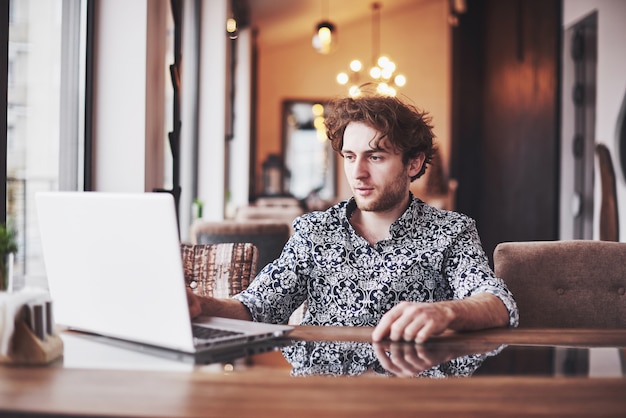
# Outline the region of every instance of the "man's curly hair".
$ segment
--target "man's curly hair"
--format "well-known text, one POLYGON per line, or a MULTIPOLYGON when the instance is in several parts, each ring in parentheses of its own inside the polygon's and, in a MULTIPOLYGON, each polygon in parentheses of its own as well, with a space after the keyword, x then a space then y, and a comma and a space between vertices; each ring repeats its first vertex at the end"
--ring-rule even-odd
POLYGON ((432 119, 427 112, 423 111, 394 97, 374 95, 368 95, 355 98, 342 98, 331 101, 329 105, 330 109, 325 120, 327 135, 335 151, 341 153, 345 129, 350 122, 361 122, 376 130, 381 134, 371 146, 376 149, 384 139, 388 139, 390 145, 402 154, 403 163, 406 164, 421 153, 426 157, 420 172, 411 178, 411 182, 424 174, 436 151, 431 123, 432 119))

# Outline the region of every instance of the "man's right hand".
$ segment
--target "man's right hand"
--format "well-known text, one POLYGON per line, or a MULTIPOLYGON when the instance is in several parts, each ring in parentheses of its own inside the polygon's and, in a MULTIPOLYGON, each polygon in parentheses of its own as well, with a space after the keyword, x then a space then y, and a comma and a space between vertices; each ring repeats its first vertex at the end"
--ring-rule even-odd
POLYGON ((187 295, 189 311, 192 319, 202 315, 205 316, 214 316, 228 318, 247 320, 252 320, 250 313, 243 303, 236 299, 230 298, 215 298, 207 296, 201 296, 194 293, 191 289, 187 288, 187 295))
POLYGON ((202 310, 200 301, 198 296, 195 295, 191 289, 188 288, 186 289, 187 293, 188 305, 191 319, 196 318, 202 314, 202 310))

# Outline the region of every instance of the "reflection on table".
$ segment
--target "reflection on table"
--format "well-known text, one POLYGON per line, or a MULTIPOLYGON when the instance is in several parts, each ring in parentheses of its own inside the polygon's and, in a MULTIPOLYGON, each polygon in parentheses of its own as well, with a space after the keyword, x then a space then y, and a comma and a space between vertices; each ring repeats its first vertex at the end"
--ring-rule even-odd
MULTIPOLYGON (((518 342, 507 343, 506 335, 515 336, 528 331, 518 330, 496 330, 490 334, 486 332, 444 337, 422 344, 395 342, 372 343, 366 339, 370 337, 354 327, 342 340, 334 339, 336 331, 331 328, 325 333, 327 340, 318 335, 307 335, 307 327, 298 327, 292 337, 263 342, 196 356, 99 336, 72 332, 61 333, 64 343, 64 358, 53 366, 66 368, 138 370, 223 372, 225 365, 238 371, 267 366, 283 371, 288 370, 291 376, 363 376, 373 375, 407 377, 429 377, 433 378, 483 376, 567 376, 626 377, 625 341, 620 341, 620 332, 615 341, 608 341, 606 347, 593 339, 576 343, 567 338, 568 333, 562 333, 563 339, 536 344, 531 338, 542 331, 538 330, 518 342), (476 334, 488 337, 471 340, 476 334)), ((586 334, 574 334, 575 340, 586 334)))
POLYGON ((288 416, 473 416, 490 417, 513 416, 608 416, 623 417, 626 410, 624 357, 626 330, 501 329, 467 333, 448 333, 421 345, 395 343, 371 344, 371 329, 344 327, 307 327, 297 326, 288 338, 276 341, 277 345, 203 363, 151 350, 146 351, 107 343, 71 333, 63 333, 66 348, 63 360, 48 367, 0 367, 0 415, 37 416, 148 416, 157 417, 216 416, 248 416, 265 417, 288 416))
POLYGON ((501 346, 496 349, 484 347, 455 345, 449 346, 403 343, 367 343, 335 341, 331 342, 303 341, 294 341, 292 344, 282 349, 282 353, 292 366, 291 374, 295 376, 314 375, 354 376, 372 372, 382 375, 408 377, 432 377, 471 376, 486 358, 497 354, 505 346, 501 346))

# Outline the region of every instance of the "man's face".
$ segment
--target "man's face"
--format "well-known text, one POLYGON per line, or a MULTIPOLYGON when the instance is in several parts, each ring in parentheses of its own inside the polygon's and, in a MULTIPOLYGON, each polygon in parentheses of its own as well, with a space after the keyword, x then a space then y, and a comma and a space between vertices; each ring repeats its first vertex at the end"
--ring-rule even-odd
POLYGON ((363 123, 359 122, 351 122, 346 128, 343 138, 342 155, 344 159, 344 170, 358 208, 364 211, 384 212, 393 210, 406 203, 410 182, 410 177, 418 172, 423 160, 419 158, 410 162, 405 166, 402 161, 402 155, 389 146, 388 141, 383 140, 379 149, 372 149, 373 139, 379 137, 380 133, 363 123))

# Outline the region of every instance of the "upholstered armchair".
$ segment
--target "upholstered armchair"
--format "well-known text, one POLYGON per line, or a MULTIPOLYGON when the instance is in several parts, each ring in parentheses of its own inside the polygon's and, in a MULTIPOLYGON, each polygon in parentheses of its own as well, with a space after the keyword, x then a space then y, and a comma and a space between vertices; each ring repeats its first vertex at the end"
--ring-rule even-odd
POLYGON ((520 327, 593 328, 626 328, 626 243, 588 240, 571 240, 567 241, 512 242, 498 244, 494 252, 494 261, 495 273, 504 280, 513 294, 518 305, 520 317, 520 327))

